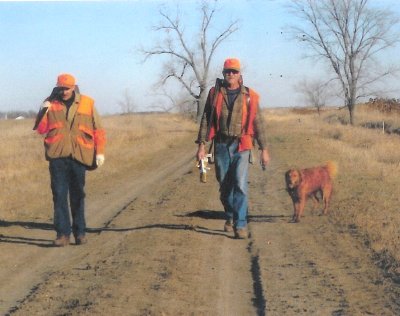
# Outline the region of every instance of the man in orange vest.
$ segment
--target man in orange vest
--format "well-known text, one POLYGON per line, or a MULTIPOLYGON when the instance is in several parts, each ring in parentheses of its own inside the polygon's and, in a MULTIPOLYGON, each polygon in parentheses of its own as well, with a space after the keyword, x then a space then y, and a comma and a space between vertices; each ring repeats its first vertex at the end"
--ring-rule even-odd
POLYGON ((197 159, 202 160, 205 156, 205 142, 214 140, 214 147, 216 171, 216 176, 220 186, 220 199, 225 209, 226 219, 224 229, 227 233, 233 231, 236 238, 243 239, 248 238, 247 223, 248 199, 248 170, 250 155, 254 138, 257 142, 260 150, 260 161, 263 167, 267 165, 270 159, 266 144, 266 132, 264 119, 259 110, 259 96, 255 91, 242 85, 242 81, 240 61, 235 58, 227 58, 224 63, 223 72, 224 80, 219 88, 211 87, 205 106, 196 143, 198 143, 197 159))
POLYGON ((57 85, 51 94, 44 102, 36 120, 35 128, 39 134, 45 134, 44 143, 46 158, 49 162, 49 166, 54 207, 54 223, 57 236, 54 242, 55 246, 61 247, 69 245, 71 231, 73 234, 77 245, 84 244, 88 241, 85 235, 86 225, 84 210, 84 202, 85 194, 84 190, 86 170, 101 166, 104 162, 105 132, 101 124, 100 118, 94 106, 94 100, 87 96, 80 94, 75 83, 75 78, 69 74, 60 74, 57 79, 57 85), (70 204, 72 219, 72 228, 68 203, 68 195, 70 204))

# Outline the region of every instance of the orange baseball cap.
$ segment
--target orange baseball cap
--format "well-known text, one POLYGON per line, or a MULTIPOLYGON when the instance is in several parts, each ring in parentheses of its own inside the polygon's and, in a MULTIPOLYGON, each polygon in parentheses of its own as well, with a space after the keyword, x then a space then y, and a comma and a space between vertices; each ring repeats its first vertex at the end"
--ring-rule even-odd
POLYGON ((71 88, 75 86, 75 79, 72 75, 68 74, 60 74, 57 78, 57 85, 58 87, 62 87, 71 88))
POLYGON ((240 71, 240 63, 239 59, 235 58, 229 58, 225 60, 224 65, 224 70, 227 69, 231 69, 235 70, 240 71))

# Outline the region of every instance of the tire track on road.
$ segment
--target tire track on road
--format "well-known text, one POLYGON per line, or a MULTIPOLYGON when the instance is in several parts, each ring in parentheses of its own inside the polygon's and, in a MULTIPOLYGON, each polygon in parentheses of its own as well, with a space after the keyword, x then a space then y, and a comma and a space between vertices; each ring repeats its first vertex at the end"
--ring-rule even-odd
POLYGON ((254 298, 253 303, 257 311, 257 316, 265 316, 266 304, 266 299, 263 288, 263 284, 260 264, 259 255, 257 250, 254 246, 253 241, 250 241, 248 246, 249 252, 251 256, 251 272, 253 280, 253 284, 254 298))

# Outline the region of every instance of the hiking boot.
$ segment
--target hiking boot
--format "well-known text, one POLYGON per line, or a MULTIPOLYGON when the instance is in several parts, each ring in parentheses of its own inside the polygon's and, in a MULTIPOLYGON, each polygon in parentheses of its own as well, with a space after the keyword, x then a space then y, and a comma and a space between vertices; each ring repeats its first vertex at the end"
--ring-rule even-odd
POLYGON ((75 244, 78 245, 82 245, 87 243, 87 239, 84 235, 80 235, 76 237, 75 238, 75 244))
POLYGON ((232 232, 233 230, 233 222, 231 220, 227 220, 224 225, 224 231, 227 232, 232 232))
POLYGON ((248 237, 248 233, 246 228, 239 228, 235 230, 235 238, 238 239, 247 239, 248 237))
POLYGON ((53 241, 55 242, 53 242, 54 246, 58 247, 62 247, 67 246, 70 244, 70 237, 68 236, 60 236, 56 238, 57 239, 53 241))

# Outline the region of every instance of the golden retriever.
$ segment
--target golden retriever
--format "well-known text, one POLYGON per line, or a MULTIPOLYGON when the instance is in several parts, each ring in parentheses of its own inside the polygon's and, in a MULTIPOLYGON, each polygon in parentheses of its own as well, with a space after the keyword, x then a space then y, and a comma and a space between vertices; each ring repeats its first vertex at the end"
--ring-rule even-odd
POLYGON ((322 199, 324 204, 323 215, 327 215, 329 202, 332 194, 333 186, 332 180, 337 175, 337 165, 334 161, 329 161, 325 164, 327 165, 304 169, 290 169, 285 173, 286 189, 290 196, 293 202, 294 212, 292 222, 299 222, 300 218, 303 214, 306 201, 309 196, 314 200, 314 207, 318 204, 319 200, 317 196, 318 191, 322 194, 322 199))

